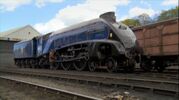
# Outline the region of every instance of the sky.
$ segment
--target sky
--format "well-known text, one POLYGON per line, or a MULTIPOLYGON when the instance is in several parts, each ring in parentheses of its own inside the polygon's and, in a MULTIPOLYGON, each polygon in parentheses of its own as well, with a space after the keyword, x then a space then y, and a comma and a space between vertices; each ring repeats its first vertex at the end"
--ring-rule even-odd
POLYGON ((178 5, 178 0, 0 0, 0 32, 7 31, 7 30, 27 25, 31 25, 33 27, 42 34, 43 34, 61 29, 80 22, 86 21, 91 19, 98 18, 100 14, 110 11, 114 11, 116 15, 117 19, 117 21, 120 21, 129 18, 133 18, 143 13, 147 13, 151 18, 159 14, 164 10, 166 10, 177 7, 178 5))

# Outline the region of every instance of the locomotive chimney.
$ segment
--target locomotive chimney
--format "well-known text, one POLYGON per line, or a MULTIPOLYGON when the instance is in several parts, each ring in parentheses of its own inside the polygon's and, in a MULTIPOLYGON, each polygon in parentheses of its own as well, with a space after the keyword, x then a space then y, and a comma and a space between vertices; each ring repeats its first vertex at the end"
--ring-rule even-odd
POLYGON ((105 20, 111 22, 116 22, 116 17, 114 12, 107 12, 105 13, 100 15, 100 19, 101 18, 105 20))

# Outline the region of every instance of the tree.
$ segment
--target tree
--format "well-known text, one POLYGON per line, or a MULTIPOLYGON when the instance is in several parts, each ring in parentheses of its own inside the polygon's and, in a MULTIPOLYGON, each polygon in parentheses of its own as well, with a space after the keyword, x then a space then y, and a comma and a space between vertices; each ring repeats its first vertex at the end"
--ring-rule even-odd
POLYGON ((135 19, 127 19, 121 22, 129 26, 140 26, 139 20, 135 19))
POLYGON ((178 8, 178 6, 174 8, 166 11, 162 11, 162 12, 158 17, 158 21, 167 20, 173 18, 178 17, 179 6, 178 8))
POLYGON ((140 15, 136 18, 139 20, 139 21, 141 25, 145 25, 151 23, 152 21, 152 20, 148 14, 144 13, 140 15))

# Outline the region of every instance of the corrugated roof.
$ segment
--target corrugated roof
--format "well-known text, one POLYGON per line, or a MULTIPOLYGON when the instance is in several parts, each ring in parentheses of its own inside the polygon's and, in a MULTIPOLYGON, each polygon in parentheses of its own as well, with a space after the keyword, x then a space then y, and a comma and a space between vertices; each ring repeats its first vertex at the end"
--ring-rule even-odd
POLYGON ((33 38, 33 37, 41 35, 38 31, 31 26, 30 25, 26 25, 26 26, 15 28, 4 32, 0 32, 0 37, 5 38, 9 39, 7 40, 12 39, 25 40, 33 38), (31 33, 33 34, 28 34, 31 33))
MULTIPOLYGON (((25 26, 12 29, 9 30, 4 32, 0 32, 0 37, 3 37, 7 35, 11 34, 15 32, 23 29, 27 27, 30 27, 36 31, 36 30, 29 25, 27 25, 25 26)), ((38 30, 37 32, 39 33, 38 30)))
POLYGON ((12 33, 21 29, 25 27, 26 26, 22 27, 11 29, 7 31, 3 32, 0 32, 0 36, 2 36, 2 37, 12 33))

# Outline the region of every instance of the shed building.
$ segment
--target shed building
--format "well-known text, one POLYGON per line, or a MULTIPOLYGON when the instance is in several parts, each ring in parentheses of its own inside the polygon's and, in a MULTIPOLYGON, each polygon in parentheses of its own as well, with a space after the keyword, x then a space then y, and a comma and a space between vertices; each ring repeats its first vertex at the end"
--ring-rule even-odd
POLYGON ((22 27, 9 30, 4 32, 0 32, 0 67, 12 67, 16 66, 14 65, 14 61, 13 48, 14 43, 18 42, 22 40, 27 40, 31 39, 36 36, 39 36, 40 34, 39 32, 35 30, 32 26, 28 25, 27 25, 23 27, 22 27))
POLYGON ((36 36, 39 36, 41 34, 31 26, 30 25, 26 25, 26 26, 18 28, 13 29, 3 32, 0 33, 0 37, 6 38, 9 39, 10 37, 10 39, 25 40, 31 39, 36 36))
POLYGON ((14 59, 13 51, 13 47, 14 43, 18 42, 18 40, 14 40, 10 39, 7 40, 6 38, 0 38, 0 67, 14 67, 15 65, 14 66, 14 61, 13 57, 14 59))

